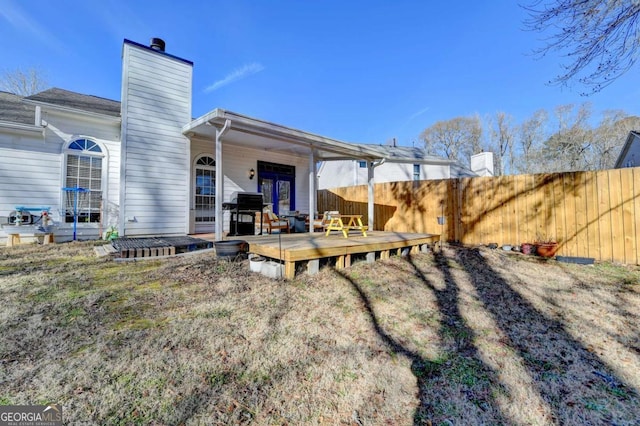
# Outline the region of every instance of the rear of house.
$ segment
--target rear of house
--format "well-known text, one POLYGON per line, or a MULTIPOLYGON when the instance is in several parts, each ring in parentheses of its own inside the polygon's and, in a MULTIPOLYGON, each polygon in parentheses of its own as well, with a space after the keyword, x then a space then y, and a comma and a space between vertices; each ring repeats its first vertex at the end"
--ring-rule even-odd
POLYGON ((35 95, 25 98, 3 93, 3 100, 10 99, 10 103, 3 102, 4 115, 0 115, 0 220, 4 226, 0 232, 0 239, 6 236, 5 228, 15 214, 17 207, 26 207, 29 212, 28 220, 38 221, 44 208, 49 208, 49 216, 57 225, 56 235, 63 240, 71 237, 73 217, 73 193, 62 190, 69 187, 81 187, 89 190, 82 198, 83 211, 79 218, 82 223, 81 233, 86 239, 99 237, 101 224, 115 220, 113 205, 117 206, 120 162, 120 122, 118 102, 56 89, 50 89, 35 95), (7 113, 8 108, 22 113, 7 113))
MULTIPOLYGON (((154 39, 149 47, 125 39, 122 51, 122 102, 115 101, 55 88, 25 98, 0 91, 0 224, 0 243, 6 240, 8 233, 18 232, 12 219, 19 215, 17 208, 28 210, 29 220, 21 224, 20 233, 33 234, 43 222, 37 222, 46 208, 57 241, 71 240, 75 232, 78 239, 98 239, 111 229, 124 236, 172 235, 214 232, 216 222, 222 225, 222 232, 229 232, 229 212, 215 212, 217 180, 221 181, 221 201, 230 201, 235 192, 262 192, 275 211, 295 210, 309 212, 311 203, 309 193, 312 162, 309 154, 275 146, 282 139, 234 130, 226 144, 220 146, 220 156, 224 150, 224 164, 217 164, 216 139, 206 132, 185 131, 192 121, 192 62, 166 53, 162 40, 154 39), (67 191, 63 188, 84 188, 84 192, 67 191)), ((237 115, 238 119, 257 123, 262 132, 286 129, 281 126, 237 115)), ((201 127, 214 129, 208 121, 201 127)))

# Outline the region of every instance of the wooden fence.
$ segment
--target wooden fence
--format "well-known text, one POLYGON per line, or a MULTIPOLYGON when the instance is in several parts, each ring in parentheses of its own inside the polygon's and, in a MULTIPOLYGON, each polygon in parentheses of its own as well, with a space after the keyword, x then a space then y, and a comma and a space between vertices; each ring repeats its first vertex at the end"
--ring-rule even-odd
MULTIPOLYGON (((375 230, 442 234, 447 241, 473 245, 493 243, 517 245, 542 239, 553 238, 561 244, 557 255, 587 257, 603 261, 613 261, 630 264, 640 264, 640 167, 601 171, 454 179, 433 181, 395 182, 375 185, 375 230), (437 217, 445 217, 444 224, 439 225, 437 217)), ((367 218, 367 186, 351 187, 318 191, 318 211, 338 210, 346 214, 362 214, 367 218)))

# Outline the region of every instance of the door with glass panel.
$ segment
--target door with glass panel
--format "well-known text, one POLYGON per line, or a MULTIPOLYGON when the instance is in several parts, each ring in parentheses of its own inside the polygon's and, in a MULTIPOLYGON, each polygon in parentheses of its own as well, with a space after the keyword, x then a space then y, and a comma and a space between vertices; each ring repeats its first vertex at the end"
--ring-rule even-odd
POLYGON ((215 218, 215 161, 212 157, 206 156, 202 156, 196 161, 194 184, 194 208, 195 212, 194 216, 196 233, 207 233, 214 232, 215 218))
POLYGON ((258 161, 258 191, 263 193, 265 203, 271 204, 273 212, 277 214, 285 214, 295 210, 295 166, 263 162, 258 161))

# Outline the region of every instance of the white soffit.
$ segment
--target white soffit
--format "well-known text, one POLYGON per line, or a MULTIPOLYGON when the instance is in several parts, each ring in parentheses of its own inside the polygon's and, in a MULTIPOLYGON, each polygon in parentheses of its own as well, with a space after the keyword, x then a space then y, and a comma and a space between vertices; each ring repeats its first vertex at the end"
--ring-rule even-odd
POLYGON ((204 138, 215 141, 216 127, 221 128, 228 119, 231 123, 230 130, 224 136, 222 143, 267 151, 278 152, 307 157, 314 149, 318 160, 324 160, 354 158, 372 160, 381 159, 380 154, 363 146, 351 144, 276 124, 220 109, 216 109, 200 117, 183 127, 183 134, 190 138, 204 138))

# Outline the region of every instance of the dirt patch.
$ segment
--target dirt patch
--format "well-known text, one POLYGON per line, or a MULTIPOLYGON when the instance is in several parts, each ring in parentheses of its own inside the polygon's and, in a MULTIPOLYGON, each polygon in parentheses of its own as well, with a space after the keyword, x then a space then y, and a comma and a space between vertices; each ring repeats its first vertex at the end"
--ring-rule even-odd
POLYGON ((48 246, 24 246, 0 249, 0 404, 61 403, 68 422, 135 424, 528 424, 602 424, 637 425, 640 417, 640 273, 639 268, 608 264, 589 266, 543 261, 516 253, 453 247, 437 253, 370 263, 361 262, 342 272, 326 267, 317 276, 301 276, 289 282, 271 280, 249 272, 246 262, 232 263, 204 254, 154 261, 123 263, 94 257, 91 243, 71 243, 48 246))

